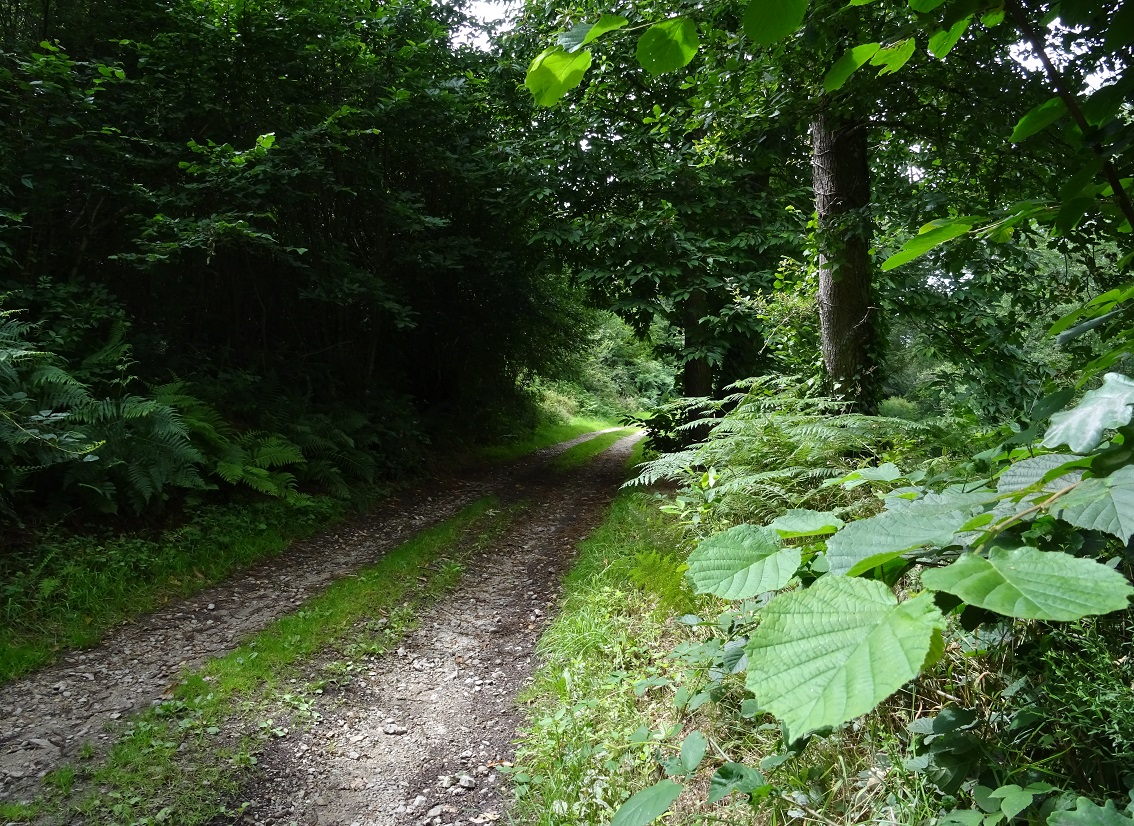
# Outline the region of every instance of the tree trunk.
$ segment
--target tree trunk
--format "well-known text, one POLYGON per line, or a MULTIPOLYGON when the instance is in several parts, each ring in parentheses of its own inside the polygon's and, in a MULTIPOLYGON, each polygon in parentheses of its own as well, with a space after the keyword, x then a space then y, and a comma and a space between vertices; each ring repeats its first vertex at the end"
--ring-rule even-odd
POLYGON ((820 112, 811 124, 813 184, 818 221, 819 253, 819 305, 823 358, 832 392, 861 412, 874 412, 880 373, 877 361, 878 310, 873 301, 870 247, 873 226, 869 213, 870 189, 866 124, 840 117, 828 112, 820 112))
MULTIPOLYGON (((708 397, 713 395, 713 371, 708 359, 703 356, 690 358, 689 352, 702 348, 707 337, 702 320, 708 312, 706 294, 700 290, 693 290, 682 306, 682 323, 686 353, 683 368, 682 384, 683 394, 687 397, 708 397)), ((705 423, 691 429, 683 431, 681 437, 684 447, 706 440, 712 425, 705 423)), ((697 410, 686 421, 691 421, 706 415, 707 411, 697 410)))
MULTIPOLYGON (((702 290, 693 290, 682 306, 684 340, 687 351, 702 347, 707 337, 701 320, 707 313, 707 298, 702 290)), ((688 355, 683 368, 683 394, 688 397, 712 396, 713 391, 713 379, 711 366, 705 356, 689 359, 688 355)))

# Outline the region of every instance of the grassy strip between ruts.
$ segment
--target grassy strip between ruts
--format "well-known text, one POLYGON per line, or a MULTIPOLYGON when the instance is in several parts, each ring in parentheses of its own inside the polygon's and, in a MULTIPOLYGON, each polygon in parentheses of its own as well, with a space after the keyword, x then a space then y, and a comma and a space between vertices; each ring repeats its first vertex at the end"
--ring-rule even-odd
MULTIPOLYGON (((0 686, 52 661, 60 651, 88 647, 98 642, 110 629, 140 614, 219 582, 240 568, 282 552, 293 542, 308 537, 346 518, 353 509, 364 510, 388 493, 387 489, 375 486, 356 489, 352 502, 321 494, 308 497, 300 508, 277 498, 198 507, 184 524, 156 535, 48 536, 32 550, 0 555, 0 686)), ((482 457, 494 461, 507 460, 609 425, 605 422, 574 418, 568 423, 546 424, 522 441, 483 450, 482 457)))
POLYGON ((554 469, 560 471, 568 470, 581 466, 598 454, 606 450, 618 441, 636 432, 637 428, 625 428, 611 432, 602 434, 572 447, 553 459, 549 465, 554 469))
POLYGON ((77 764, 59 768, 44 779, 48 792, 37 802, 0 804, 0 820, 62 823, 78 812, 86 824, 129 824, 133 826, 167 823, 189 826, 208 822, 225 811, 224 800, 232 800, 256 763, 256 754, 268 739, 287 735, 287 727, 315 718, 314 699, 325 690, 348 679, 366 658, 381 656, 413 627, 417 611, 456 584, 463 571, 462 561, 501 534, 524 507, 519 505, 500 510, 491 497, 472 504, 456 517, 426 531, 383 556, 381 560, 337 582, 294 613, 281 618, 225 656, 211 661, 178 685, 173 698, 130 720, 107 755, 95 755, 93 749, 81 750, 77 764), (324 661, 320 680, 300 682, 298 666, 316 654, 324 661))
POLYGON ((518 439, 501 444, 480 448, 476 452, 479 457, 493 461, 509 461, 540 449, 554 445, 591 432, 617 426, 614 422, 602 420, 579 418, 573 418, 565 422, 545 422, 532 432, 518 439))

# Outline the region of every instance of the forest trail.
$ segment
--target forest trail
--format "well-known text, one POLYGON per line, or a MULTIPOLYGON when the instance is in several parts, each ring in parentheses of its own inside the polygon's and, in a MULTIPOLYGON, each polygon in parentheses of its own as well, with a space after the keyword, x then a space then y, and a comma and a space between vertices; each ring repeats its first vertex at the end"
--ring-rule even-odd
POLYGON ((469 561, 459 586, 424 613, 419 626, 394 654, 371 663, 371 673, 325 701, 311 730, 273 741, 261 759, 260 780, 240 798, 252 804, 244 815, 218 823, 317 824, 488 823, 500 815, 501 801, 493 765, 507 756, 516 727, 515 696, 531 672, 535 641, 555 602, 560 578, 575 545, 597 525, 626 473, 626 461, 640 433, 628 436, 583 466, 564 473, 549 473, 546 460, 596 435, 596 431, 517 461, 397 495, 364 517, 306 541, 232 579, 123 627, 94 650, 72 653, 53 666, 0 688, 0 800, 32 799, 39 792, 43 775, 73 758, 84 742, 107 747, 117 722, 168 696, 183 674, 224 653, 337 580, 489 493, 506 502, 526 500, 528 509, 495 543, 469 561))

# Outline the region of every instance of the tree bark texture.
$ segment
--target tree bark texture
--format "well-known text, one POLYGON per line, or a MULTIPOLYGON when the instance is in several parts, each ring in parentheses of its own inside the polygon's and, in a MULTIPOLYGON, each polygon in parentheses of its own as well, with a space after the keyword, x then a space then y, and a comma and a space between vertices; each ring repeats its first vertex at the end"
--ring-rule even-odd
POLYGON ((813 185, 818 223, 819 251, 819 307, 823 361, 833 393, 861 412, 874 412, 879 372, 877 363, 878 311, 873 299, 870 247, 873 226, 869 214, 870 188, 866 124, 821 111, 811 124, 813 185))
MULTIPOLYGON (((703 290, 693 290, 682 306, 684 340, 687 351, 701 348, 708 337, 701 320, 707 315, 708 309, 707 298, 703 290)), ((703 356, 692 358, 687 357, 683 369, 683 392, 686 397, 700 397, 713 395, 713 371, 708 359, 703 356)))

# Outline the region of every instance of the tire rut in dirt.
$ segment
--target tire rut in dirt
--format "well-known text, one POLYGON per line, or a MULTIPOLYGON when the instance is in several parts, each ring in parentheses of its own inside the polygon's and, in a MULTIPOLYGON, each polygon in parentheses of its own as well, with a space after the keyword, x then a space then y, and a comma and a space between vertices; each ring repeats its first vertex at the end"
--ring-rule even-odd
POLYGON ((542 465, 548 453, 495 468, 469 470, 456 477, 437 480, 397 494, 368 513, 329 532, 295 544, 279 556, 267 559, 226 581, 145 616, 111 633, 97 648, 65 655, 55 664, 0 687, 0 801, 32 800, 39 792, 43 775, 74 758, 85 743, 101 751, 113 742, 121 720, 169 696, 183 673, 235 648, 241 640, 295 609, 334 581, 381 557, 385 552, 427 528, 453 516, 470 503, 491 493, 515 498, 517 478, 542 465))
POLYGON ((397 654, 370 661, 369 671, 337 696, 319 700, 320 722, 306 730, 272 742, 260 759, 261 777, 236 800, 252 804, 240 820, 220 819, 215 825, 241 823, 268 826, 393 826, 397 824, 482 824, 504 818, 506 802, 496 765, 511 759, 515 734, 521 721, 515 698, 533 672, 536 641, 557 603, 562 575, 570 564, 576 544, 598 526, 625 475, 625 461, 639 434, 619 442, 586 466, 564 474, 547 474, 524 490, 530 508, 508 532, 470 562, 459 587, 422 615, 420 627, 406 639, 397 654))

